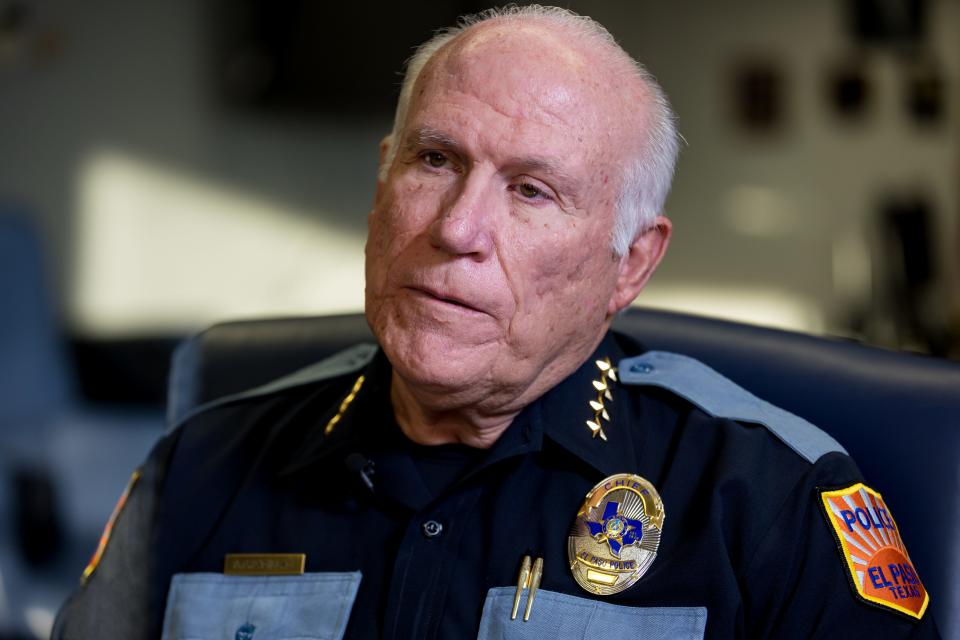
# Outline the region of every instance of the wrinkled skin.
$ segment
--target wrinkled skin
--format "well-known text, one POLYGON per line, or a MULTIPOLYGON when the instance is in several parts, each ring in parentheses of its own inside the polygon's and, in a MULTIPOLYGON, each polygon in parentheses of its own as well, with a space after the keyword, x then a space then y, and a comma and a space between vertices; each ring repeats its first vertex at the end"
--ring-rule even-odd
POLYGON ((366 312, 370 325, 394 367, 392 398, 399 424, 409 438, 422 443, 460 442, 488 448, 523 408, 578 367, 600 341, 615 313, 632 301, 654 269, 666 247, 670 226, 665 217, 638 238, 627 255, 618 258, 609 247, 624 154, 636 143, 637 112, 647 96, 641 84, 625 82, 616 67, 592 53, 568 47, 564 35, 537 23, 492 24, 476 26, 443 48, 425 67, 415 86, 405 126, 392 143, 398 145, 392 165, 377 190, 366 250, 366 312))

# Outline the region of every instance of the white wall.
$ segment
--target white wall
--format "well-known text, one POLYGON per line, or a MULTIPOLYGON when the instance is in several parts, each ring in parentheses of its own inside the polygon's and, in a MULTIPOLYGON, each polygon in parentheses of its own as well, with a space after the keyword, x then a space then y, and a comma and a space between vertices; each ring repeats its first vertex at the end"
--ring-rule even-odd
POLYGON ((280 120, 263 122, 217 110, 209 84, 208 46, 201 4, 189 0, 111 1, 89 5, 62 0, 37 6, 31 40, 44 30, 63 33, 63 53, 42 65, 25 42, 19 56, 0 65, 0 197, 26 201, 48 237, 55 277, 69 321, 82 331, 107 333, 189 329, 225 316, 328 311, 360 307, 362 299, 362 247, 366 213, 372 197, 379 140, 388 126, 388 119, 297 123, 280 120), (344 260, 344 248, 357 248, 353 263, 344 260), (330 295, 326 286, 332 279, 341 293, 330 295))
MULTIPOLYGON (((49 238, 70 321, 86 332, 193 327, 225 315, 323 311, 358 308, 362 284, 361 261, 344 257, 362 244, 364 218, 372 196, 377 141, 387 126, 386 118, 309 124, 225 117, 213 107, 207 84, 207 46, 200 4, 189 0, 81 3, 58 0, 37 6, 36 29, 60 29, 64 36, 62 54, 42 65, 31 55, 0 63, 0 196, 21 196, 31 203, 49 238), (273 218, 282 222, 272 231, 261 225, 273 218), (343 294, 330 295, 332 278, 343 294), (222 237, 220 248, 207 242, 222 237)), ((945 69, 949 92, 947 125, 934 132, 916 130, 901 108, 899 60, 889 53, 872 53, 868 60, 875 91, 873 109, 862 124, 844 127, 831 114, 823 90, 825 72, 848 50, 837 0, 677 2, 596 2, 573 4, 610 25, 625 47, 648 65, 672 97, 687 141, 668 208, 677 228, 669 256, 642 302, 700 307, 780 324, 834 329, 869 288, 867 231, 881 189, 918 188, 932 193, 943 231, 938 236, 941 259, 956 270, 957 142, 956 105, 960 39, 960 5, 949 0, 932 2, 933 49, 945 69), (728 74, 736 60, 756 53, 780 61, 788 83, 787 127, 773 139, 759 140, 737 133, 730 110, 728 74), (744 218, 755 223, 750 234, 742 230, 744 218), (757 223, 769 233, 756 236, 757 223)), ((949 284, 958 300, 956 271, 949 284)))

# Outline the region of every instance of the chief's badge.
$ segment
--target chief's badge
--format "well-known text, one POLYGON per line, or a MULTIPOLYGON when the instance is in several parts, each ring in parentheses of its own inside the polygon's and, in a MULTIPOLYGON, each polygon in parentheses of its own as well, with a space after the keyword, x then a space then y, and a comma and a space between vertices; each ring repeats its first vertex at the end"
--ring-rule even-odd
POLYGON ((848 570, 848 577, 855 593, 865 601, 902 613, 915 619, 921 619, 928 605, 929 598, 911 561, 889 509, 880 494, 860 482, 847 488, 821 492, 822 506, 848 570))
POLYGON ((616 594, 635 584, 647 571, 655 559, 660 540, 665 515, 662 501, 652 484, 643 478, 633 474, 618 474, 604 479, 589 492, 572 528, 568 540, 568 557, 573 575, 578 584, 589 592, 600 595, 616 594))

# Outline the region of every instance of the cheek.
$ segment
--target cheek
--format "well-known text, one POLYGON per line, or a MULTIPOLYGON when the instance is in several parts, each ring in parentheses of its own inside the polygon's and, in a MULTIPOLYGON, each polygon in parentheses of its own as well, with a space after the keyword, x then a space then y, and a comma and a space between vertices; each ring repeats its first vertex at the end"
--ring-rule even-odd
POLYGON ((532 250, 528 255, 535 268, 531 270, 532 276, 533 291, 538 297, 549 296, 555 297, 560 296, 586 280, 596 280, 598 262, 589 243, 575 241, 553 243, 553 249, 545 250, 540 247, 532 250))
POLYGON ((372 246, 379 252, 385 255, 397 252, 397 248, 407 243, 409 238, 423 232, 429 224, 429 203, 422 183, 415 182, 398 188, 393 188, 383 199, 371 214, 368 220, 368 247, 372 246))
POLYGON ((392 229, 394 214, 385 206, 371 213, 368 223, 368 235, 366 245, 366 285, 368 295, 381 296, 385 293, 387 278, 400 250, 399 243, 400 239, 392 229))
POLYGON ((573 316, 581 317, 605 314, 608 300, 615 280, 615 275, 606 242, 587 241, 586 238, 599 237, 603 234, 586 232, 587 225, 580 224, 574 233, 552 244, 553 249, 545 250, 542 245, 536 248, 532 247, 526 255, 529 267, 526 293, 523 297, 528 313, 532 316, 544 315, 539 321, 551 326, 564 323, 573 316))
POLYGON ((430 192, 422 183, 411 181, 390 187, 368 218, 368 234, 366 246, 366 272, 368 297, 389 295, 391 274, 395 275, 403 273, 417 259, 416 250, 423 245, 421 241, 428 232, 434 210, 430 192))
POLYGON ((378 215, 378 225, 391 244, 396 237, 400 239, 425 232, 438 209, 442 194, 436 187, 415 179, 401 179, 391 190, 385 199, 378 215))

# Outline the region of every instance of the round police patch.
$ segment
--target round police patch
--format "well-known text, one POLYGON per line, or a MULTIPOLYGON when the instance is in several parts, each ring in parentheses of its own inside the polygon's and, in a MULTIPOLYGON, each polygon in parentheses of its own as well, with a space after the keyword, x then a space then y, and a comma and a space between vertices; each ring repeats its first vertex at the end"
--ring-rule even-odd
POLYGON ((656 557, 665 516, 663 504, 653 485, 640 476, 629 474, 618 474, 604 479, 589 492, 576 518, 568 539, 568 557, 573 575, 578 584, 589 592, 599 595, 609 595, 621 592, 636 583, 647 571, 656 557))

